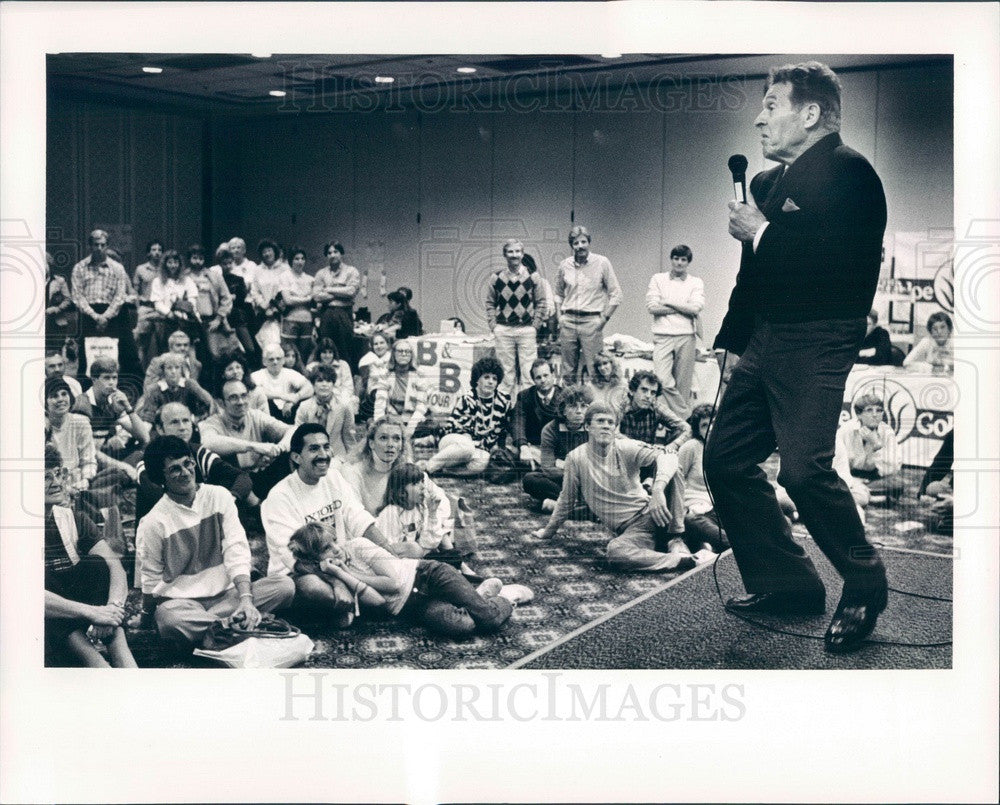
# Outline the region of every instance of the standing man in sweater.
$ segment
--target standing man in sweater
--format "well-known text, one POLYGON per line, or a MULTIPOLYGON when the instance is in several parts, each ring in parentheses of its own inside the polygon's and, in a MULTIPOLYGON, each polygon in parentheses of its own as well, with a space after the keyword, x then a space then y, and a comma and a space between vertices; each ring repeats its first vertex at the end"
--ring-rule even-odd
POLYGON ((787 490, 813 540, 844 579, 842 595, 825 637, 826 650, 837 654, 857 649, 871 632, 888 596, 885 569, 875 549, 869 544, 849 489, 831 466, 847 375, 857 358, 877 284, 887 212, 882 182, 865 157, 843 144, 840 136, 841 84, 827 65, 808 62, 772 69, 765 86, 761 112, 755 120, 764 156, 781 164, 752 178, 748 203, 730 202, 729 233, 742 244, 742 260, 726 316, 715 342, 728 386, 705 449, 704 470, 722 524, 729 537, 748 595, 730 600, 726 608, 742 613, 764 612, 788 615, 821 615, 825 610, 825 587, 809 557, 794 538, 761 465, 777 448, 782 458, 778 482, 787 490))
POLYGON ((559 313, 560 341, 562 356, 562 383, 567 386, 583 380, 582 375, 584 367, 590 372, 595 357, 603 348, 603 328, 622 301, 622 292, 609 258, 590 252, 591 236, 585 227, 573 226, 567 238, 574 254, 560 263, 554 288, 555 300, 559 313))
POLYGON ((140 566, 144 617, 149 617, 155 606, 155 622, 161 637, 186 647, 197 647, 214 621, 228 618, 249 630, 260 624, 261 612, 270 612, 291 604, 295 590, 292 580, 284 575, 270 575, 251 583, 251 553, 245 532, 238 518, 233 496, 221 487, 196 482, 196 462, 189 445, 176 436, 162 436, 151 441, 144 454, 144 465, 153 482, 163 487, 165 493, 138 525, 136 537, 140 566))
POLYGON ((654 343, 653 356, 654 370, 662 385, 662 394, 669 408, 682 420, 689 415, 691 391, 696 353, 697 316, 705 305, 704 283, 701 279, 688 274, 688 267, 693 258, 692 250, 686 245, 677 245, 670 251, 671 267, 669 271, 654 274, 650 281, 646 296, 647 310, 653 317, 652 331, 654 343))
POLYGON ((537 330, 543 325, 546 310, 542 303, 541 290, 535 277, 522 263, 524 245, 516 239, 508 239, 503 246, 503 255, 507 262, 507 268, 493 274, 485 296, 488 325, 495 338, 496 355, 504 370, 504 380, 499 390, 510 396, 515 385, 515 359, 518 365, 521 387, 530 386, 530 369, 537 356, 537 330))

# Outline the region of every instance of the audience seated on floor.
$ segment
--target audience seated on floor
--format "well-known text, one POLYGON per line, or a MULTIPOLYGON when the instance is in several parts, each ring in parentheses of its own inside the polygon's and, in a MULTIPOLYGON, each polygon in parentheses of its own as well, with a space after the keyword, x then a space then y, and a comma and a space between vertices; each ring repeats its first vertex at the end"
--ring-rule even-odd
POLYGON ((249 474, 257 497, 263 499, 274 485, 290 472, 287 457, 293 426, 264 413, 249 408, 247 388, 241 380, 223 381, 221 389, 222 411, 207 418, 199 426, 202 444, 225 458, 235 458, 238 466, 249 474))
POLYGON ((896 499, 903 493, 905 485, 902 475, 902 460, 895 432, 891 426, 884 421, 884 405, 881 398, 873 394, 865 394, 854 401, 855 418, 843 422, 838 429, 835 454, 839 452, 846 455, 851 475, 864 481, 870 495, 882 495, 891 501, 896 499))
POLYGON ((140 569, 144 619, 153 619, 161 637, 184 650, 199 646, 211 624, 223 618, 251 630, 260 623, 261 615, 290 606, 296 589, 286 575, 269 575, 251 583, 251 551, 231 493, 222 487, 200 483, 196 479, 196 462, 188 444, 178 437, 162 436, 151 441, 143 455, 144 464, 152 482, 162 487, 165 493, 140 522, 137 529, 137 559, 140 569))
POLYGON ((594 402, 601 402, 619 411, 623 409, 627 398, 628 390, 618 361, 609 353, 603 351, 595 355, 591 366, 587 368, 588 377, 586 384, 593 394, 594 402))
POLYGON ((164 354, 160 363, 162 377, 155 385, 147 386, 137 406, 140 418, 148 423, 152 422, 158 410, 167 403, 175 402, 184 404, 197 419, 202 419, 212 411, 214 404, 212 396, 193 378, 185 377, 185 361, 181 356, 173 353, 164 354))
POLYGON ((540 439, 540 453, 539 468, 525 475, 522 482, 524 490, 531 498, 540 504, 542 511, 551 513, 554 509, 563 485, 565 459, 570 452, 586 442, 588 437, 584 423, 586 412, 593 400, 592 391, 584 386, 573 386, 564 390, 558 409, 558 416, 542 428, 540 439))
POLYGON ((342 405, 351 410, 353 416, 358 412, 359 402, 355 392, 355 385, 350 366, 347 361, 343 360, 334 341, 329 338, 321 338, 317 344, 305 368, 306 375, 320 365, 325 365, 334 369, 336 376, 335 395, 342 405))
POLYGON ((476 361, 471 370, 471 384, 473 391, 460 397, 445 426, 445 434, 438 446, 437 452, 424 464, 429 475, 444 470, 457 475, 475 475, 483 472, 489 463, 490 453, 501 441, 508 429, 511 406, 509 397, 498 389, 503 377, 503 368, 495 358, 485 357, 476 361))
POLYGON ((583 500, 602 523, 615 535, 607 546, 607 561, 615 570, 656 572, 684 570, 694 566, 695 561, 684 540, 684 509, 682 493, 677 501, 668 502, 666 491, 678 468, 677 456, 621 436, 618 431, 619 412, 603 403, 593 403, 587 410, 585 421, 589 441, 567 455, 564 482, 554 510, 545 526, 531 533, 533 537, 547 540, 553 538, 579 500, 583 500), (647 493, 640 482, 639 469, 654 464, 656 469, 651 493, 647 493))
MULTIPOLYGON (((191 412, 183 403, 167 403, 157 411, 153 421, 153 436, 173 436, 181 439, 191 448, 195 461, 196 482, 221 486, 231 492, 239 504, 249 507, 258 506, 260 501, 254 493, 251 479, 247 473, 209 449, 195 441, 195 421, 191 412)), ((140 520, 156 503, 164 495, 162 486, 154 482, 146 471, 144 460, 137 465, 138 485, 136 496, 136 519, 140 520)))
POLYGON ((511 417, 511 444, 518 458, 529 470, 534 471, 539 468, 541 460, 541 439, 543 427, 557 418, 563 394, 562 388, 557 385, 554 372, 546 359, 537 358, 530 368, 530 375, 534 385, 518 393, 511 417))
POLYGON ((510 617, 516 605, 530 602, 533 598, 532 590, 522 585, 505 585, 498 579, 487 579, 475 588, 455 567, 433 560, 397 557, 366 539, 340 540, 328 523, 310 522, 299 528, 290 538, 289 547, 296 559, 296 573, 317 577, 329 582, 339 582, 349 590, 362 614, 371 611, 412 621, 421 625, 431 632, 455 638, 467 638, 477 633, 488 634, 497 632, 510 617))
POLYGON ((276 342, 263 347, 264 368, 253 372, 251 376, 256 386, 261 389, 268 398, 271 415, 286 422, 293 422, 298 405, 313 394, 312 385, 304 375, 295 370, 284 366, 285 355, 282 346, 276 342))
MULTIPOLYGON (((201 363, 195 356, 189 335, 181 329, 172 331, 167 339, 167 351, 180 356, 184 359, 185 369, 185 377, 197 379, 201 378, 203 367, 201 363)), ((157 354, 150 361, 146 369, 143 383, 144 388, 156 385, 163 378, 162 365, 165 356, 157 354)))
POLYGON ((89 516, 70 507, 65 483, 68 476, 57 448, 49 443, 45 448, 44 493, 44 626, 46 643, 53 651, 67 650, 84 666, 96 668, 109 667, 136 668, 136 663, 129 648, 123 626, 128 588, 125 570, 89 516))
MULTIPOLYGON (((265 532, 269 557, 268 574, 289 576, 295 570, 295 559, 289 549, 289 539, 296 530, 307 522, 328 523, 339 544, 351 539, 364 539, 388 549, 390 545, 381 534, 372 515, 364 509, 356 491, 331 464, 333 458, 328 437, 322 426, 313 422, 297 426, 290 440, 290 459, 295 470, 275 486, 261 505, 261 517, 265 532)), ((297 596, 339 620, 352 611, 343 584, 329 584, 315 573, 295 573, 297 596)))

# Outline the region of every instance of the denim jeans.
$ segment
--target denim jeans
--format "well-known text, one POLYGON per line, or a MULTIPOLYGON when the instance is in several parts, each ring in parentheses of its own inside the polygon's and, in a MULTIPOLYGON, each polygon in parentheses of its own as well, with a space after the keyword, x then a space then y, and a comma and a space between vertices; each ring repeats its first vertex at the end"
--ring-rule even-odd
POLYGON ((496 632, 510 618, 513 608, 510 602, 501 597, 483 598, 469 582, 455 567, 436 561, 424 559, 419 562, 414 582, 414 590, 400 614, 420 623, 432 632, 458 638, 468 637, 477 632, 484 633, 496 632))

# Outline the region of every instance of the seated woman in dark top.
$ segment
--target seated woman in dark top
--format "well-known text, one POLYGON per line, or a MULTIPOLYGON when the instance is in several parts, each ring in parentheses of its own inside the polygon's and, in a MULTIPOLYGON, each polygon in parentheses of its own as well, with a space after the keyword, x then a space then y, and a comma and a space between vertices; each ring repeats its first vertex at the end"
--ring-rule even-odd
POLYGON ((892 347, 888 331, 878 325, 878 312, 873 308, 867 316, 867 331, 855 363, 871 365, 892 365, 892 347))
POLYGON ((412 298, 412 291, 406 287, 401 287, 386 296, 391 309, 377 320, 376 326, 396 339, 400 339, 423 335, 422 323, 418 314, 410 305, 412 298))
POLYGON ((66 475, 58 448, 48 443, 45 448, 44 528, 45 552, 44 585, 45 640, 54 648, 68 648, 77 659, 87 667, 138 667, 127 644, 123 626, 128 585, 124 568, 92 520, 68 506, 65 483, 66 475), (107 645, 107 660, 98 648, 107 645))

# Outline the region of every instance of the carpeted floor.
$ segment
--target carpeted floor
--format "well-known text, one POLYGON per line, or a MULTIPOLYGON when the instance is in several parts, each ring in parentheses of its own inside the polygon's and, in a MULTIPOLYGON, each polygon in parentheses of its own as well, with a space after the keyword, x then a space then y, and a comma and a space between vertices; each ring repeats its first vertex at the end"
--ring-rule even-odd
MULTIPOLYGON (((890 592, 889 606, 878 621, 870 643, 857 652, 839 657, 825 653, 821 641, 839 597, 840 579, 812 541, 800 533, 798 539, 816 565, 827 587, 827 612, 822 616, 807 618, 755 617, 752 624, 727 613, 719 600, 744 592, 732 553, 723 554, 716 567, 702 566, 671 586, 573 638, 517 665, 533 669, 605 668, 610 669, 934 669, 951 667, 951 646, 924 647, 893 645, 889 643, 927 644, 951 641, 952 604, 890 592), (776 633, 768 629, 778 629, 798 635, 776 633)), ((951 599, 952 565, 951 558, 891 550, 882 552, 892 589, 951 599)))
MULTIPOLYGON (((602 560, 608 536, 602 527, 592 522, 569 522, 554 541, 542 542, 530 536, 530 531, 543 524, 547 516, 533 509, 517 483, 497 486, 480 481, 444 478, 439 481, 450 493, 463 495, 476 513, 480 547, 473 568, 483 576, 495 575, 507 582, 527 583, 537 595, 533 604, 516 609, 511 621, 499 635, 456 641, 433 636, 421 628, 395 622, 363 621, 344 631, 311 619, 298 622, 317 644, 306 667, 455 669, 505 668, 670 581, 674 574, 613 574, 602 560)), ((932 513, 914 498, 904 498, 891 507, 871 505, 867 517, 867 534, 879 545, 951 554, 951 538, 931 532, 932 513), (905 530, 896 529, 898 523, 909 523, 905 530)), ((764 667, 741 664, 740 656, 716 666, 720 659, 691 650, 690 659, 648 651, 631 660, 639 664, 622 666, 615 655, 607 656, 579 648, 577 660, 566 654, 573 648, 563 648, 553 657, 566 657, 563 667, 764 667)), ((137 660, 142 667, 176 667, 209 666, 201 661, 172 654, 151 630, 133 630, 128 637, 137 660)), ((642 632, 643 617, 652 617, 674 591, 702 583, 707 576, 702 572, 634 608, 635 629, 642 632)), ((267 558, 262 534, 250 534, 256 568, 264 570, 267 558)), ((922 472, 908 469, 908 486, 916 490, 922 472)), ((893 667, 907 667, 908 655, 892 655, 893 667)), ((735 575, 724 589, 730 594, 742 591, 735 575)), ((729 558, 719 565, 720 576, 736 570, 729 558)), ((129 600, 129 610, 138 611, 138 594, 134 591, 129 600)), ((745 637, 759 642, 761 634, 748 631, 745 637)), ((816 565, 832 573, 822 556, 816 565)), ((670 603, 670 610, 694 606, 670 603)), ((788 667, 814 667, 803 657, 804 664, 788 667)), ((713 591, 709 606, 718 608, 713 591)), ((804 528, 796 526, 797 535, 805 536, 804 528)), ((776 461, 766 465, 773 475, 776 461)), ((683 602, 694 600, 685 592, 683 602)), ((654 621, 664 624, 662 613, 654 621)))

